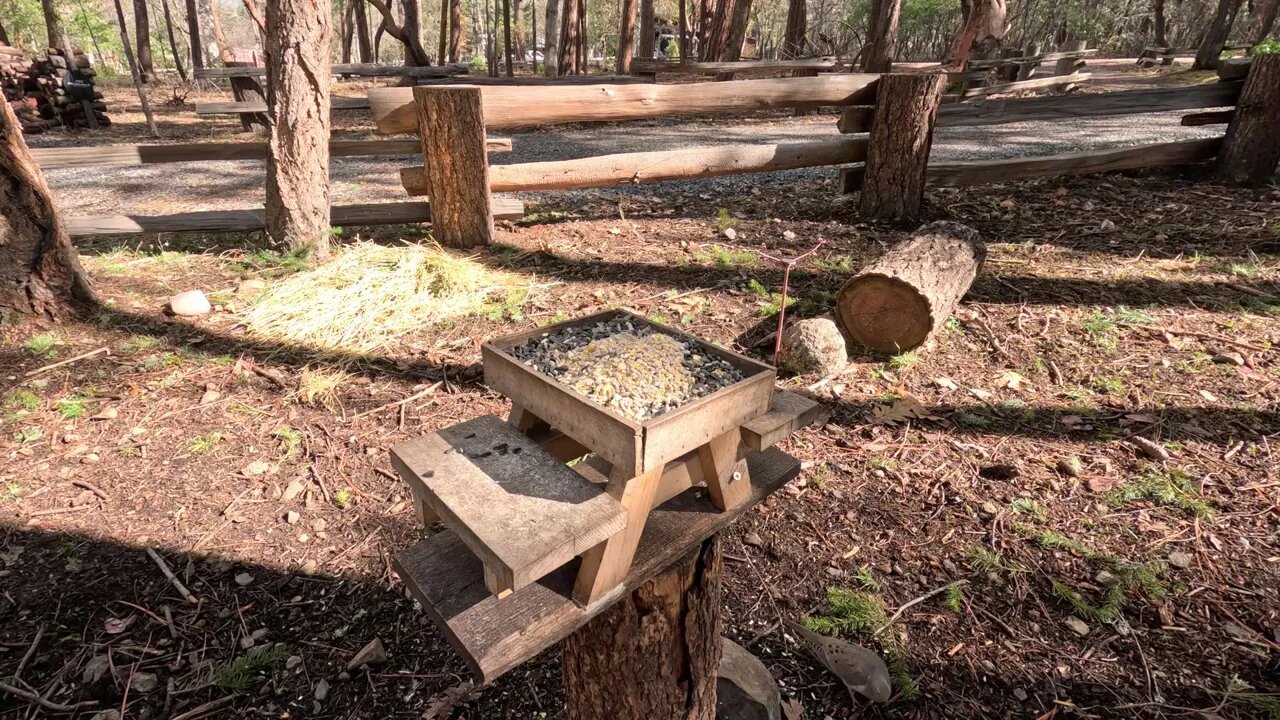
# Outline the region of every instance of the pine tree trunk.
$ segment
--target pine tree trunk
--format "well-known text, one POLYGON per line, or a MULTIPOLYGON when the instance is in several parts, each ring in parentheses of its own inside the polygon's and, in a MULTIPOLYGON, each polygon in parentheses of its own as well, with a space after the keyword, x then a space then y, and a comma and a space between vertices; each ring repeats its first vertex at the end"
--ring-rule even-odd
POLYGON ((920 217, 926 177, 926 169, 936 119, 947 77, 943 73, 926 74, 886 74, 880 78, 868 148, 865 176, 860 199, 860 212, 867 218, 916 223, 920 217))
POLYGON ((353 7, 355 41, 359 63, 369 63, 377 61, 373 53, 368 17, 367 6, 364 0, 351 0, 353 7))
POLYGON ((752 0, 736 0, 734 8, 732 27, 724 57, 725 61, 739 61, 742 56, 742 48, 745 41, 750 19, 752 0))
POLYGON ((450 63, 459 63, 462 37, 462 19, 461 0, 450 0, 450 37, 448 55, 450 63))
POLYGON ((716 716, 716 686, 722 650, 722 553, 718 536, 713 536, 686 558, 615 603, 561 643, 567 720, 612 720, 640 718, 647 720, 714 720, 716 716))
POLYGON ((682 62, 690 59, 690 30, 688 22, 687 0, 678 0, 679 45, 679 55, 682 62))
POLYGON ((430 58, 426 52, 421 40, 421 17, 419 0, 403 0, 404 19, 403 28, 407 52, 406 58, 412 66, 431 66, 430 58))
POLYGON ((149 21, 149 15, 146 0, 134 0, 133 4, 137 50, 137 61, 139 65, 140 78, 143 83, 148 83, 155 79, 155 72, 152 51, 149 21))
POLYGON ((1229 182, 1259 184, 1266 182, 1276 171, 1280 158, 1280 54, 1263 54, 1254 58, 1217 159, 1217 172, 1219 177, 1229 182))
POLYGON ((502 0, 502 14, 506 76, 510 78, 514 76, 514 64, 512 38, 511 17, 511 0, 502 0))
POLYGON ((1280 10, 1280 0, 1255 0, 1248 29, 1246 33, 1246 40, 1253 44, 1258 44, 1265 40, 1274 25, 1280 10))
POLYGON ((863 59, 863 71, 869 73, 886 73, 891 71, 894 51, 897 43, 901 4, 901 0, 873 0, 870 13, 868 32, 870 41, 863 59))
POLYGON ((525 44, 523 0, 514 0, 513 17, 514 34, 513 41, 514 55, 518 62, 525 62, 525 44))
POLYGON ((92 292, 42 174, 24 142, 20 124, 8 102, 0 102, 0 321, 8 314, 34 315, 52 319, 63 319, 82 313, 94 303, 92 292))
POLYGON ((221 20, 220 12, 217 6, 218 0, 209 0, 210 16, 214 39, 218 49, 218 56, 224 67, 235 59, 227 42, 221 20))
POLYGON ((1213 69, 1217 67, 1222 52, 1230 33, 1236 15, 1241 5, 1242 0, 1219 0, 1214 16, 1209 25, 1206 33, 1198 48, 1193 65, 1193 69, 1213 69))
POLYGON ((640 0, 640 19, 638 53, 638 57, 645 58, 653 58, 655 54, 655 45, 656 41, 655 30, 654 0, 640 0))
POLYGON ((167 36, 171 52, 174 60, 175 68, 184 82, 188 81, 188 75, 182 63, 177 44, 172 21, 171 13, 168 0, 161 0, 163 13, 167 36))
POLYGON ((41 0, 41 5, 46 25, 48 47, 62 49, 69 60, 72 56, 72 48, 70 40, 62 23, 59 12, 53 0, 41 0))
POLYGON ((716 62, 724 60, 730 37, 735 9, 735 0, 719 0, 710 20, 706 34, 706 44, 699 56, 702 60, 716 62))
POLYGON ((116 14, 121 43, 130 71, 132 80, 139 98, 142 111, 152 137, 160 136, 152 114, 146 89, 142 81, 140 69, 133 53, 121 0, 114 0, 114 7, 116 14))
POLYGON ((952 49, 953 64, 957 67, 963 67, 971 57, 978 58, 994 57, 1000 48, 1004 35, 1007 9, 1005 0, 962 0, 964 19, 954 39, 952 49))
POLYGON ((330 94, 332 22, 330 3, 326 0, 272 0, 268 5, 266 56, 268 105, 272 129, 268 146, 266 193, 266 225, 268 235, 276 242, 295 250, 309 250, 312 257, 322 259, 327 255, 330 226, 329 181, 330 94))
POLYGON ((1153 7, 1154 21, 1153 26, 1154 42, 1157 47, 1165 48, 1169 48, 1167 37, 1167 20, 1165 12, 1165 0, 1153 0, 1153 7))
POLYGON ((447 62, 448 54, 449 25, 450 13, 450 0, 441 0, 440 9, 438 55, 442 64, 447 62))
POLYGON ((618 46, 615 69, 618 75, 624 75, 629 73, 632 60, 637 6, 636 0, 622 0, 620 19, 618 46))
POLYGON ((354 41, 354 4, 349 2, 343 10, 339 24, 340 48, 340 58, 342 63, 350 63, 352 58, 352 49, 354 41))
POLYGON ((204 69, 203 45, 201 37, 201 30, 198 11, 197 0, 186 0, 185 4, 188 33, 188 42, 192 67, 196 70, 204 69))
POLYGON ((566 75, 577 74, 578 70, 577 59, 579 22, 578 11, 579 5, 577 0, 563 0, 564 4, 562 16, 558 61, 559 75, 566 75))
POLYGON ((783 48, 783 56, 790 59, 802 57, 805 52, 807 28, 807 12, 805 0, 789 0, 787 20, 784 33, 783 48))
POLYGON ((562 4, 560 0, 546 0, 545 13, 543 59, 544 61, 544 74, 548 77, 556 77, 561 71, 559 52, 560 24, 560 11, 562 4))

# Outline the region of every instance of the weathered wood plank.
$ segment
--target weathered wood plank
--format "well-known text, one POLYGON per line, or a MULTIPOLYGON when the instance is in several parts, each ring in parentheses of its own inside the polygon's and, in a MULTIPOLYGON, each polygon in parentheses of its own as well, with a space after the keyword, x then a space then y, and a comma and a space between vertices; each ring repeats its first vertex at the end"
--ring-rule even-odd
MULTIPOLYGON (((116 145, 58 148, 32 148, 32 154, 43 169, 71 167, 140 165, 191 162, 246 160, 261 160, 266 158, 267 144, 254 142, 230 142, 226 143, 190 143, 155 145, 116 145)), ((421 156, 421 143, 415 139, 330 141, 330 157, 375 156, 421 156)), ((511 152, 512 142, 510 138, 488 138, 486 143, 489 153, 511 152)))
POLYGON ((759 452, 771 447, 800 429, 817 421, 824 413, 824 407, 816 401, 788 391, 775 390, 769 411, 741 426, 743 443, 752 451, 759 452))
MULTIPOLYGON (((663 85, 651 84, 528 87, 510 86, 484 87, 482 96, 486 124, 492 128, 535 126, 580 122, 595 122, 785 108, 865 104, 873 98, 877 74, 828 74, 814 77, 747 80, 716 83, 663 85)), ((384 134, 417 132, 411 88, 375 88, 369 90, 369 98, 378 130, 384 134)))
MULTIPOLYGON (((197 103, 195 110, 197 115, 258 113, 267 113, 267 106, 265 102, 259 101, 246 101, 244 102, 231 102, 197 103)), ((370 105, 368 98, 357 98, 333 97, 331 101, 331 110, 351 110, 368 109, 370 105)))
POLYGON ((986 97, 991 95, 1012 93, 1080 83, 1087 81, 1092 75, 1088 73, 1075 73, 1067 76, 1055 76, 1010 82, 986 86, 973 87, 966 90, 959 96, 951 96, 951 102, 960 101, 967 101, 973 98, 986 97))
MULTIPOLYGON (((481 563, 453 533, 445 531, 421 541, 394 557, 394 568, 481 682, 489 682, 558 642, 611 604, 605 601, 584 609, 569 597, 579 564, 574 561, 506 598, 496 600, 485 587, 481 563)), ((752 492, 746 502, 720 513, 699 491, 684 493, 652 511, 629 571, 616 597, 639 586, 799 474, 799 462, 775 448, 748 459, 752 492)))
MULTIPOLYGON (((942 163, 931 163, 927 170, 927 183, 931 186, 966 186, 1013 181, 1030 178, 1087 174, 1143 168, 1173 166, 1207 161, 1214 158, 1222 143, 1222 138, 1209 138, 1107 150, 991 161, 977 161, 942 163)), ((845 192, 857 191, 862 185, 862 167, 841 170, 841 184, 845 192)))
MULTIPOLYGON (((241 209, 237 210, 205 211, 165 215, 131 215, 123 214, 88 216, 68 216, 66 221, 70 235, 79 236, 174 232, 212 231, 243 232, 262 230, 265 226, 264 211, 260 209, 241 209)), ((430 210, 427 202, 399 202, 334 206, 331 211, 331 223, 335 226, 355 226, 430 222, 430 210)), ((517 220, 524 216, 523 202, 515 199, 495 198, 491 200, 495 219, 517 220)))
POLYGON ((1235 104, 1239 96, 1242 82, 1217 83, 1187 88, 1175 88, 1156 90, 1123 91, 1099 94, 1017 99, 944 105, 939 112, 938 127, 977 126, 1029 121, 1040 121, 1087 117, 1146 113, 1230 106, 1235 104))
POLYGON ((623 530, 627 522, 622 506, 605 492, 541 449, 536 442, 511 425, 493 415, 486 415, 395 445, 390 452, 393 466, 404 481, 413 487, 436 514, 484 563, 501 587, 518 590, 623 530))
MULTIPOLYGON (((570 160, 490 166, 489 171, 490 189, 495 192, 602 187, 642 184, 670 180, 712 177, 861 162, 867 155, 867 139, 841 138, 800 143, 769 145, 727 145, 599 156, 570 160)), ((401 169, 402 183, 410 196, 428 195, 429 171, 424 167, 415 166, 401 169)))
POLYGON ((733 61, 717 62, 685 62, 638 58, 633 59, 631 65, 631 73, 711 74, 738 72, 790 71, 799 70, 826 70, 841 67, 840 61, 834 56, 819 57, 784 60, 733 61))
POLYGON ((1182 117, 1180 124, 1183 126, 1194 127, 1229 123, 1235 112, 1234 110, 1223 110, 1189 114, 1182 117))
MULTIPOLYGON (((469 67, 462 63, 437 66, 418 67, 352 63, 334 63, 331 71, 333 75, 348 75, 364 77, 401 77, 434 78, 465 75, 469 72, 469 67)), ((196 79, 220 79, 234 77, 266 77, 266 67, 258 67, 205 68, 195 70, 196 79)))

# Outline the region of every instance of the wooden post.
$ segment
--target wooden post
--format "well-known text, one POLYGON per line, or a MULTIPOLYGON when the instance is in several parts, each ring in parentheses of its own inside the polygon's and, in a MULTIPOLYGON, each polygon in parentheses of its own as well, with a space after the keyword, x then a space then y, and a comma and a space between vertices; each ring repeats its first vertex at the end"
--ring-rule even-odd
POLYGON ((1280 54, 1255 56, 1247 77, 1217 160, 1216 171, 1221 179, 1236 183, 1263 183, 1274 173, 1280 160, 1280 54))
POLYGON ((716 683, 722 651, 721 632, 722 625, 721 602, 722 555, 718 536, 713 536, 683 560, 634 591, 564 640, 561 647, 567 720, 614 720, 618 718, 644 718, 648 720, 713 720, 716 716, 716 683))
POLYGON ((493 241, 494 227, 490 205, 485 127, 480 88, 475 86, 416 86, 413 91, 425 163, 428 170, 428 191, 435 239, 443 245, 463 248, 489 244, 493 241))
MULTIPOLYGON (((262 86, 258 79, 248 76, 231 76, 230 83, 234 100, 238 102, 260 102, 266 105, 267 99, 262 86)), ((265 135, 269 130, 269 122, 265 113, 240 113, 239 117, 243 132, 252 132, 258 129, 265 135)), ((226 63, 226 67, 252 67, 254 63, 243 61, 233 61, 226 63)))
MULTIPOLYGON (((1054 76, 1064 76, 1073 74, 1077 70, 1085 65, 1084 61, 1081 58, 1075 57, 1060 58, 1056 63, 1055 67, 1054 76)), ((1061 52, 1074 52, 1086 50, 1089 42, 1081 40, 1074 40, 1063 43, 1058 50, 1061 52)))
POLYGON ((860 206, 862 214, 869 218, 916 222, 920 215, 933 132, 947 75, 940 73, 928 74, 885 74, 879 82, 866 163, 866 175, 861 193, 860 206))

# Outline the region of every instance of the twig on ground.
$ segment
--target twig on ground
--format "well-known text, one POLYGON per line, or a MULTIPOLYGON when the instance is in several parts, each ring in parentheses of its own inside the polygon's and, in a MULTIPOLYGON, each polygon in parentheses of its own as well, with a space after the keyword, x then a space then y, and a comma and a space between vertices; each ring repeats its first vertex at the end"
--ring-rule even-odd
POLYGON ((26 373, 24 377, 29 378, 60 367, 65 366, 96 355, 105 352, 109 353, 109 346, 104 346, 89 352, 35 369, 26 373))
POLYGON ((37 694, 0 681, 0 690, 20 698, 33 702, 46 709, 55 712, 70 713, 83 709, 94 708, 98 706, 97 701, 84 701, 69 705, 61 704, 48 700, 37 694))
POLYGON ((230 695, 219 699, 205 703, 178 715, 174 716, 171 720, 194 720, 221 709, 232 702, 236 696, 230 695))
POLYGON ((931 598, 943 593, 952 588, 964 585, 969 581, 965 579, 961 579, 942 586, 920 596, 900 606, 889 618, 886 623, 872 633, 873 638, 888 628, 901 617, 906 610, 931 598))
POLYGON ((1276 352, 1279 348, 1269 348, 1209 333, 1181 330, 1166 330, 1161 328, 1123 322, 1117 324, 1126 328, 1142 330, 1155 333, 1162 333, 1167 332, 1173 335, 1179 335, 1217 341, 1260 352, 1276 352))
POLYGON ((404 399, 390 402, 376 408, 353 415, 348 420, 354 420, 389 409, 409 403, 421 398, 434 392, 443 384, 443 381, 439 381, 404 399))
POLYGON ((83 505, 79 506, 72 506, 59 508, 55 508, 32 512, 27 515, 30 518, 36 518, 61 514, 72 513, 92 509, 93 505, 83 505))
POLYGON ((110 500, 109 496, 105 491, 93 484, 81 479, 73 479, 70 484, 89 491, 105 502, 110 500))
POLYGON ((169 567, 163 558, 153 548, 147 548, 146 552, 161 570, 164 575, 186 600, 192 604, 198 604, 198 601, 176 576, 169 567))
POLYGON ((45 625, 41 624, 38 629, 34 639, 26 652, 20 661, 12 676, 16 680, 21 680, 22 673, 25 667, 35 652, 42 638, 45 631, 45 625))

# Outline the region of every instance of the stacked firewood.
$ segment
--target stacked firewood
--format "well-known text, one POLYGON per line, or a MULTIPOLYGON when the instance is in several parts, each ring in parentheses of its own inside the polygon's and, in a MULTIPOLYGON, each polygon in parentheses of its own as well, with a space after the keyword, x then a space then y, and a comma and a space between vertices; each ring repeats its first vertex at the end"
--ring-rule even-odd
POLYGON ((94 72, 86 55, 76 48, 69 60, 63 50, 51 48, 35 60, 28 60, 20 50, 0 42, 0 88, 22 123, 25 132, 35 134, 52 127, 93 128, 110 124, 102 94, 94 88, 94 72))

